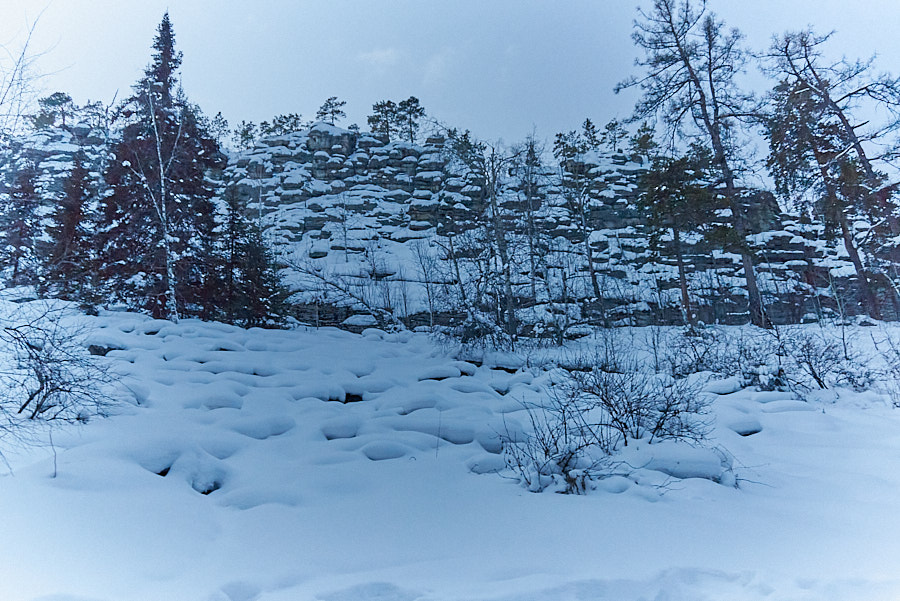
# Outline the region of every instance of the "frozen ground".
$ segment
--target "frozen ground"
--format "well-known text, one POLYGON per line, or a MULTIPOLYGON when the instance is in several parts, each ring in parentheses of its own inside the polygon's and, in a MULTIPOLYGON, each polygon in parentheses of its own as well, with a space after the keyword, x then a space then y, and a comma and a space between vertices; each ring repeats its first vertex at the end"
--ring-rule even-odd
POLYGON ((57 476, 50 448, 6 452, 12 471, 0 476, 0 601, 591 601, 894 600, 900 598, 900 412, 879 396, 846 391, 801 403, 789 393, 761 393, 718 381, 712 409, 717 420, 711 443, 732 458, 737 488, 700 478, 674 479, 646 467, 606 481, 585 496, 534 494, 494 471, 503 466, 497 433, 524 423, 521 403, 538 400, 548 373, 536 368, 518 369, 511 357, 488 357, 482 366, 456 360, 425 335, 370 332, 360 336, 334 330, 263 331, 187 321, 177 326, 130 314, 109 314, 91 320, 91 343, 114 348, 106 357, 141 404, 124 406, 116 416, 56 432, 57 476))

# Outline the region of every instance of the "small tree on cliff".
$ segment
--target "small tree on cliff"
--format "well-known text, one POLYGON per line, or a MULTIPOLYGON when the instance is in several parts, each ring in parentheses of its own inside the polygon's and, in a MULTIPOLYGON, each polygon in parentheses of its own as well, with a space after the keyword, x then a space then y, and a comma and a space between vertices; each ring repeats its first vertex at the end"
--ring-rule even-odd
POLYGON ((346 101, 339 100, 335 95, 327 99, 318 110, 316 116, 316 120, 324 121, 332 125, 336 125, 337 121, 346 117, 343 107, 346 105, 346 101))
POLYGON ((375 103, 372 108, 372 114, 366 118, 372 133, 382 137, 389 143, 398 130, 397 107, 396 103, 390 100, 383 100, 375 103))
POLYGON ((397 108, 398 126, 401 136, 407 141, 411 143, 415 143, 419 128, 419 122, 425 115, 425 109, 421 105, 419 99, 411 95, 409 98, 398 103, 397 108))

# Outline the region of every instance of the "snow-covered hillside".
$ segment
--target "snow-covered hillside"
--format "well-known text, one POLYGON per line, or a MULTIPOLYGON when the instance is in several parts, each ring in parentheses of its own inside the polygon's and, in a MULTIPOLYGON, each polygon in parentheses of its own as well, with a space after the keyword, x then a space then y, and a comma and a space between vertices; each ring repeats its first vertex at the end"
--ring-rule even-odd
MULTIPOLYGON (((601 480, 585 496, 527 492, 505 468, 499 435, 529 428, 523 404, 541 402, 553 377, 545 348, 512 355, 478 355, 421 334, 365 331, 361 336, 331 329, 253 330, 187 320, 178 325, 129 313, 107 313, 95 318, 72 318, 89 323, 88 343, 111 350, 104 358, 135 402, 121 406, 112 417, 54 431, 55 450, 3 448, 11 468, 0 477, 0 599, 7 601, 248 601, 703 600, 805 600, 888 601, 899 597, 900 520, 896 501, 900 486, 900 414, 884 396, 841 389, 799 399, 792 393, 741 388, 736 378, 711 380, 707 387, 714 427, 703 451, 637 443, 622 474, 601 480)), ((638 346, 651 331, 622 329, 621 345, 638 346)), ((601 339, 588 336, 566 353, 589 352, 601 339)))

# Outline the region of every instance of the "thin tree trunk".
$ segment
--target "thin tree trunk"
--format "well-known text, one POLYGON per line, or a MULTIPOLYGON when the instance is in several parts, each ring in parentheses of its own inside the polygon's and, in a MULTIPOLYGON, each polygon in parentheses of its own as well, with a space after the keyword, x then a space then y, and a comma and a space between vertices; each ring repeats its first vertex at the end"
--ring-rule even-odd
POLYGON ((680 236, 680 232, 677 227, 673 227, 673 242, 678 270, 682 304, 682 309, 685 322, 692 330, 696 327, 696 316, 691 305, 686 275, 686 270, 683 258, 680 236))
POLYGON ((854 241, 847 219, 845 205, 840 202, 835 184, 829 175, 826 168, 827 162, 817 146, 813 142, 813 152, 828 195, 831 201, 835 206, 839 206, 839 223, 845 248, 856 272, 860 294, 862 298, 868 315, 874 319, 880 319, 880 309, 854 241))
POLYGON ((877 300, 873 292, 858 252, 855 246, 852 234, 845 214, 841 211, 839 219, 844 245, 850 259, 854 266, 856 272, 860 293, 869 316, 874 319, 880 319, 880 311, 877 300))
MULTIPOLYGON (((687 50, 682 43, 678 28, 671 20, 669 24, 679 57, 687 72, 693 88, 697 96, 696 106, 699 110, 699 116, 709 136, 714 155, 713 160, 721 169, 725 186, 725 193, 732 210, 733 227, 740 241, 740 249, 741 261, 744 272, 748 297, 748 305, 751 323, 761 327, 770 327, 771 324, 764 310, 754 268, 753 258, 746 243, 746 226, 744 222, 742 207, 738 201, 734 175, 728 162, 728 155, 722 139, 718 117, 718 108, 715 97, 709 97, 695 69, 687 50)), ((709 82, 715 81, 715 74, 710 73, 709 82)), ((713 62, 709 60, 709 69, 713 69, 713 62)))

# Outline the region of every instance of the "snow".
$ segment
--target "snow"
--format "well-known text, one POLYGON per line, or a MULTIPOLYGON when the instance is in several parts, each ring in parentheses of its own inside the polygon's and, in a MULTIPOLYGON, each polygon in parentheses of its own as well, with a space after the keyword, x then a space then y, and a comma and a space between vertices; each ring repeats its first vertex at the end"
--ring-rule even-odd
MULTIPOLYGON (((538 348, 518 353, 471 352, 422 334, 369 329, 358 335, 331 329, 251 330, 184 319, 179 325, 122 312, 74 318, 91 328, 86 343, 112 348, 101 360, 114 370, 131 401, 109 418, 55 430, 56 468, 50 447, 19 449, 0 439, 11 470, 0 477, 0 599, 7 601, 347 601, 754 600, 758 599, 886 601, 899 597, 900 520, 896 501, 900 485, 900 412, 878 393, 835 389, 800 400, 792 393, 744 388, 740 378, 710 379, 702 393, 710 396, 714 428, 708 445, 637 442, 620 456, 631 467, 602 481, 584 496, 529 493, 506 473, 498 433, 528 428, 524 405, 542 400, 556 370, 541 367, 556 351, 538 348)), ((597 343, 590 337, 573 344, 572 353, 597 343)), ((620 330, 633 346, 642 329, 620 330)), ((20 307, 0 300, 8 316, 20 307)))

